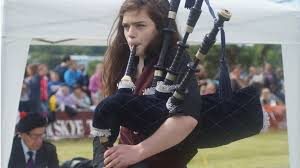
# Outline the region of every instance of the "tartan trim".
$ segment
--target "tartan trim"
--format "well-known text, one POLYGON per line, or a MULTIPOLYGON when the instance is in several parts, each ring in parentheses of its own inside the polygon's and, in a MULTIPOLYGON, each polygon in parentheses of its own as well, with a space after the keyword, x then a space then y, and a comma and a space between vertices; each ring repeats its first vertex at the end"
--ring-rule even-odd
POLYGON ((163 81, 159 81, 157 84, 156 89, 158 92, 165 93, 170 93, 174 92, 175 88, 176 90, 177 85, 164 85, 164 82, 163 81))
POLYGON ((154 95, 155 93, 155 87, 149 87, 151 88, 147 88, 143 91, 143 95, 154 95))
POLYGON ((171 97, 169 97, 167 102, 166 105, 166 106, 169 111, 173 111, 176 107, 171 101, 171 97))
POLYGON ((128 88, 134 90, 135 88, 135 84, 131 81, 125 80, 121 80, 118 84, 118 86, 117 84, 118 89, 123 88, 128 88))
POLYGON ((96 136, 101 137, 107 137, 107 138, 111 136, 111 129, 100 129, 93 127, 91 127, 90 135, 93 137, 98 137, 96 136))

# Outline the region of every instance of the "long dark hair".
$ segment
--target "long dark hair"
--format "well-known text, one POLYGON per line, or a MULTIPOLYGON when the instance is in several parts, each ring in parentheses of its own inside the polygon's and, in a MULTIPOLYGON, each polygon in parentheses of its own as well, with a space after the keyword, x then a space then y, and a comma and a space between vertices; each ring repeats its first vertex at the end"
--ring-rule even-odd
MULTIPOLYGON (((139 10, 146 10, 149 16, 154 23, 158 31, 158 35, 154 39, 147 47, 145 52, 148 57, 144 59, 148 59, 152 57, 158 56, 161 48, 162 40, 162 31, 166 26, 168 19, 169 4, 168 0, 126 0, 122 5, 117 18, 116 19, 109 35, 108 42, 108 48, 105 54, 104 65, 103 78, 103 82, 104 96, 108 96, 113 94, 117 89, 117 84, 120 80, 123 74, 128 61, 129 53, 129 48, 126 41, 122 24, 124 13, 128 11, 139 10)), ((176 43, 180 37, 178 33, 175 33, 172 38, 172 41, 170 45, 172 48, 176 46, 176 43)), ((176 24, 174 25, 176 30, 177 30, 176 24)))

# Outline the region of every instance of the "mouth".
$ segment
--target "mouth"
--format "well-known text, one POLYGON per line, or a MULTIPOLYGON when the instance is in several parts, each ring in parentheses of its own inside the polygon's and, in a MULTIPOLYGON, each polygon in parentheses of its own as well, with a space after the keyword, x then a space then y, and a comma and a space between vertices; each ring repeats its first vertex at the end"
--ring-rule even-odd
POLYGON ((143 50, 143 47, 141 43, 137 43, 135 44, 128 44, 129 48, 133 49, 131 48, 134 46, 135 46, 136 52, 135 56, 136 55, 137 56, 141 54, 143 50))
POLYGON ((142 45, 139 43, 137 44, 128 44, 129 48, 132 48, 135 47, 137 48, 142 45))

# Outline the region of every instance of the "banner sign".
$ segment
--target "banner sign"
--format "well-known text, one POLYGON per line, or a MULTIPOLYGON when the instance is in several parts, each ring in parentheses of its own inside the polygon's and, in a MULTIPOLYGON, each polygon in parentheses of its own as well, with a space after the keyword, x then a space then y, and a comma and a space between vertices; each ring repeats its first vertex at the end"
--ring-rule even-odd
POLYGON ((92 122, 93 112, 80 112, 77 114, 73 116, 71 116, 64 112, 57 112, 56 115, 56 121, 48 125, 47 129, 46 130, 47 139, 52 139, 54 140, 68 138, 78 138, 89 137, 90 135, 90 129, 92 125, 92 122))

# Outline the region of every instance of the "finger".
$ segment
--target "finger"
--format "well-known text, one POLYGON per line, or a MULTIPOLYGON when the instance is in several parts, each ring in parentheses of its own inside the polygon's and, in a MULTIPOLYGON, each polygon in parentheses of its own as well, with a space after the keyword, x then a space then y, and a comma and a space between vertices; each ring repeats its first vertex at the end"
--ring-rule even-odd
POLYGON ((129 166, 123 163, 121 162, 123 161, 120 161, 116 163, 117 164, 112 167, 115 168, 126 168, 129 166))
POLYGON ((104 156, 105 159, 107 157, 116 151, 118 149, 116 147, 113 147, 109 148, 109 149, 105 151, 104 156))
POLYGON ((125 156, 118 155, 118 158, 116 164, 112 167, 115 168, 127 168, 129 165, 124 157, 125 156))
POLYGON ((127 168, 125 167, 120 163, 122 162, 118 162, 113 168, 127 168))
POLYGON ((105 168, 115 168, 115 166, 117 166, 119 162, 119 160, 120 159, 116 158, 110 162, 106 165, 105 164, 105 168))
POLYGON ((114 153, 113 153, 107 157, 104 158, 104 165, 106 165, 111 162, 111 161, 116 159, 118 155, 116 152, 114 153))

